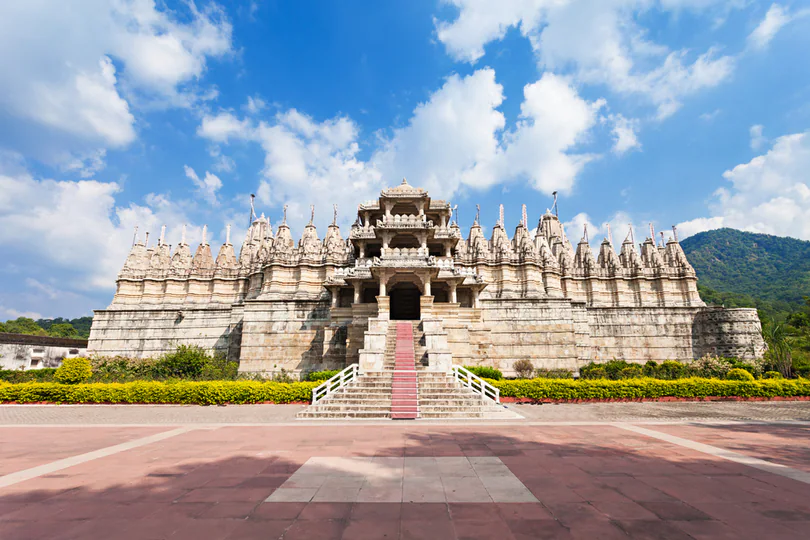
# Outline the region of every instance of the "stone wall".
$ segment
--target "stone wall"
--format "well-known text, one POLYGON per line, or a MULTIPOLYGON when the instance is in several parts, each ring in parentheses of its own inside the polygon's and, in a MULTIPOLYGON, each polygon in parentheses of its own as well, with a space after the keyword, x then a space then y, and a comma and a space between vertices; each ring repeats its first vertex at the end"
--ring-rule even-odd
MULTIPOLYGON (((212 352, 229 354, 229 341, 231 332, 237 330, 238 320, 232 320, 232 308, 220 307, 179 306, 172 309, 115 309, 95 311, 88 350, 88 354, 99 356, 122 356, 136 358, 156 357, 173 350, 179 345, 196 345, 212 352)), ((230 356, 234 356, 235 351, 230 351, 230 356)))
POLYGON ((60 366, 64 358, 87 356, 87 340, 81 340, 17 334, 0 333, 0 369, 8 369, 12 370, 23 369, 56 368, 60 366))

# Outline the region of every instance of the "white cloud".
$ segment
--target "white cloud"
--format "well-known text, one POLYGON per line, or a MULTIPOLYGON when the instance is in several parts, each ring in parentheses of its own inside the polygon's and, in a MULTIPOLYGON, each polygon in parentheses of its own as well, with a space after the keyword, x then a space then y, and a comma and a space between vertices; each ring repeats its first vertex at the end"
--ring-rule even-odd
POLYGON ((503 156, 497 170, 504 172, 506 177, 526 177, 535 188, 546 193, 557 190, 563 192, 570 191, 577 175, 587 163, 595 157, 589 154, 575 153, 571 151, 585 139, 598 120, 598 112, 604 105, 604 100, 589 102, 581 98, 573 87, 563 78, 546 72, 540 80, 525 87, 520 119, 515 129, 505 137, 503 156))
POLYGON ((452 56, 458 60, 474 63, 484 54, 484 46, 489 42, 503 38, 509 28, 517 28, 530 40, 541 67, 558 72, 572 71, 579 82, 606 85, 618 93, 643 95, 657 110, 658 118, 665 118, 677 110, 683 97, 717 85, 729 76, 733 67, 733 59, 711 48, 691 60, 686 50, 673 51, 648 39, 645 30, 639 25, 637 16, 652 9, 676 13, 682 9, 705 10, 721 4, 720 0, 676 0, 654 3, 644 0, 511 0, 499 2, 489 2, 482 0, 449 0, 460 9, 457 18, 451 22, 437 21, 437 34, 452 56))
POLYGON ((500 181, 497 172, 501 151, 499 147, 499 135, 505 124, 504 115, 497 109, 504 99, 501 85, 496 82, 494 69, 485 68, 465 77, 454 75, 448 77, 443 86, 415 109, 408 125, 397 130, 372 157, 372 161, 380 170, 388 183, 404 176, 414 184, 425 187, 437 196, 449 197, 463 184, 479 188, 488 186, 500 181))
MULTIPOLYGON (((350 210, 342 214, 348 219, 358 201, 375 198, 382 186, 397 184, 403 176, 413 184, 427 188, 434 197, 450 197, 462 187, 484 188, 500 182, 524 179, 537 189, 545 192, 570 190, 580 169, 595 156, 576 152, 597 122, 603 101, 589 102, 581 98, 566 79, 550 74, 525 87, 520 119, 512 131, 504 132, 505 119, 498 109, 503 100, 502 86, 497 83, 493 69, 485 68, 465 77, 453 75, 423 103, 417 106, 406 125, 378 138, 378 144, 367 161, 359 159, 359 129, 350 118, 338 117, 319 122, 294 109, 278 113, 269 122, 241 119, 226 111, 203 119, 197 134, 217 142, 244 140, 260 144, 265 152, 264 178, 257 192, 259 203, 277 206, 288 203, 290 220, 300 225, 308 220, 308 203, 324 209, 334 202, 350 210)), ((320 210, 319 215, 328 216, 330 212, 320 210)))
POLYGON ((696 219, 679 225, 684 237, 701 231, 723 227, 730 227, 755 232, 794 237, 810 240, 810 188, 807 173, 810 168, 810 131, 778 137, 768 152, 725 172, 723 176, 732 186, 717 189, 709 206, 711 216, 696 219))
POLYGON ((171 11, 151 0, 85 0, 65 3, 41 2, 0 2, 0 112, 10 119, 0 143, 41 159, 63 164, 99 148, 124 147, 136 138, 136 123, 132 103, 158 99, 170 105, 188 105, 199 92, 189 85, 203 76, 208 58, 221 56, 231 51, 231 28, 222 11, 213 4, 201 12, 191 1, 178 11, 171 11))
POLYGON ((767 138, 763 137, 763 132, 764 126, 760 125, 752 125, 749 130, 750 140, 750 147, 754 150, 758 150, 767 143, 767 138))
POLYGON ((257 96, 253 97, 249 96, 246 104, 243 108, 250 114, 256 114, 267 108, 267 104, 264 100, 257 96))
POLYGON ((43 318, 41 313, 37 312, 29 311, 20 311, 0 305, 0 312, 3 316, 2 319, 4 321, 8 319, 16 319, 20 317, 25 317, 36 320, 43 318))
POLYGON ((713 121, 718 116, 722 113, 721 109, 715 109, 715 110, 709 113, 704 113, 699 116, 700 119, 709 122, 713 121))
POLYGON ((609 120, 614 124, 611 132, 614 138, 614 144, 611 150, 620 156, 630 150, 641 148, 641 145, 637 138, 636 131, 638 128, 638 121, 626 118, 620 114, 609 116, 609 120))
MULTIPOLYGON (((155 195, 148 196, 145 204, 116 205, 115 197, 120 190, 119 184, 86 180, 74 182, 35 178, 26 173, 9 175, 0 170, 0 244, 6 252, 22 253, 28 261, 60 271, 64 276, 63 285, 82 290, 111 289, 130 249, 134 225, 139 225, 142 239, 144 232, 151 231, 153 245, 162 224, 168 226, 170 244, 179 241, 181 225, 190 222, 181 206, 165 196, 155 195)), ((200 226, 190 226, 188 239, 200 237, 200 226)))
POLYGON ((762 49, 766 47, 781 28, 790 22, 793 18, 784 7, 777 4, 772 4, 762 21, 748 36, 748 42, 751 47, 758 49, 762 49))
POLYGON ((206 115, 196 133, 201 136, 216 142, 226 142, 231 138, 249 138, 253 135, 250 121, 246 119, 240 120, 235 117, 232 113, 224 111, 214 115, 206 115))
POLYGON ((200 179, 194 170, 187 165, 184 165, 185 174, 194 184, 198 192, 207 202, 213 206, 218 206, 219 202, 217 196, 217 192, 222 186, 221 180, 215 175, 206 171, 204 178, 200 179))

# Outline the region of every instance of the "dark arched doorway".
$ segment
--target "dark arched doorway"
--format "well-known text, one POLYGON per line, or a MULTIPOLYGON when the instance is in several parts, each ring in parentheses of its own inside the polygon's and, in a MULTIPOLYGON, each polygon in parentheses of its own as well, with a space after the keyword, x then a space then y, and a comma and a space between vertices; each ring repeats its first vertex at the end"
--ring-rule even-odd
POLYGON ((403 282, 395 284, 389 293, 390 301, 390 318, 393 320, 420 320, 420 301, 421 293, 418 287, 412 283, 403 282))

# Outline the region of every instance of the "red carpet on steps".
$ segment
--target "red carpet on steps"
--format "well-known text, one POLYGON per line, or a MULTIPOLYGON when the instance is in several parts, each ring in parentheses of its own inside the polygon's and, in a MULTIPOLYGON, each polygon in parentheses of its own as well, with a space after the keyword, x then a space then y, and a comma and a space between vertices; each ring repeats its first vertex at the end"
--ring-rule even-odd
POLYGON ((395 363, 392 387, 392 396, 391 419, 416 419, 418 414, 417 387, 417 375, 415 369, 415 359, 413 329, 411 322, 397 323, 396 332, 395 363))

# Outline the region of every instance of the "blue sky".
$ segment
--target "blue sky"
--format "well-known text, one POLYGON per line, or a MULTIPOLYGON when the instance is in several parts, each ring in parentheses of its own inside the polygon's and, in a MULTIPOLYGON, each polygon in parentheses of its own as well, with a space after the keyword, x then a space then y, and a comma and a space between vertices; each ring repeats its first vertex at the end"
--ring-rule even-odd
POLYGON ((33 1, 0 5, 0 250, 0 320, 24 314, 49 317, 82 315, 109 305, 116 277, 131 244, 135 224, 154 241, 165 224, 168 243, 177 244, 183 223, 193 245, 207 224, 215 250, 225 238, 225 226, 232 223, 237 247, 248 219, 249 193, 257 194, 256 208, 278 223, 284 203, 297 236, 314 203, 321 233, 338 203, 344 235, 358 204, 404 178, 458 204, 461 226, 468 228, 480 203, 482 224, 492 226, 503 203, 508 229, 518 224, 523 203, 533 224, 550 204, 552 190, 560 191, 560 213, 571 237, 579 237, 586 222, 595 242, 611 222, 615 236, 624 236, 630 223, 645 233, 650 222, 659 230, 678 224, 681 237, 721 225, 810 240, 810 2, 770 2, 742 0, 467 0, 403 2, 249 1, 225 3, 86 0, 60 4, 33 1))

